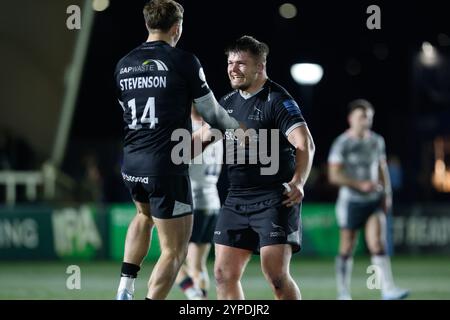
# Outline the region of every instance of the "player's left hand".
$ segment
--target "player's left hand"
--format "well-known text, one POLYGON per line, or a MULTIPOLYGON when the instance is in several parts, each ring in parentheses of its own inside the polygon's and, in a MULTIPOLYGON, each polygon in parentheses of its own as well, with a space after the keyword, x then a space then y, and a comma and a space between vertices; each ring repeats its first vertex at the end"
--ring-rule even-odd
POLYGON ((286 207, 291 207, 300 203, 301 203, 302 200, 304 196, 304 192, 303 187, 302 185, 290 182, 286 184, 282 184, 284 185, 286 190, 283 194, 287 196, 287 199, 282 202, 283 205, 286 205, 286 207))

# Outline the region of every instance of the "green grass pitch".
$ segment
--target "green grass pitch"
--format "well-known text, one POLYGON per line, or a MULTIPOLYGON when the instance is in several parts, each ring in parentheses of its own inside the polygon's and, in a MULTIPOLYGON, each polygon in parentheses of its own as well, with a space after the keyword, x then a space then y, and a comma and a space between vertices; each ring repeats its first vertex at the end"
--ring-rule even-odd
MULTIPOLYGON (((4 300, 17 299, 65 299, 109 300, 114 299, 119 280, 120 262, 76 262, 72 261, 54 262, 10 262, 0 261, 0 299, 4 300), (66 273, 67 266, 75 264, 79 266, 81 271, 80 289, 69 290, 65 284, 70 275, 66 273)), ((394 257, 392 261, 395 280, 397 285, 412 290, 409 299, 423 299, 446 300, 450 299, 450 257, 394 257)), ((334 262, 333 258, 308 258, 297 255, 291 262, 291 273, 299 285, 304 299, 335 299, 335 289, 334 262)), ((247 268, 242 281, 246 299, 254 300, 259 299, 273 299, 272 293, 261 272, 258 257, 254 256, 247 268)), ((362 256, 355 259, 354 269, 352 281, 352 293, 354 299, 380 299, 380 290, 369 290, 366 285, 367 280, 370 274, 365 273, 370 261, 369 257, 362 256)), ((152 263, 145 263, 136 282, 136 299, 144 299, 146 292, 146 284, 152 267, 152 263)), ((174 286, 167 299, 184 299, 184 296, 178 288, 174 286)), ((210 299, 216 299, 213 279, 211 282, 210 299)), ((210 276, 212 273, 212 260, 209 264, 210 276)))

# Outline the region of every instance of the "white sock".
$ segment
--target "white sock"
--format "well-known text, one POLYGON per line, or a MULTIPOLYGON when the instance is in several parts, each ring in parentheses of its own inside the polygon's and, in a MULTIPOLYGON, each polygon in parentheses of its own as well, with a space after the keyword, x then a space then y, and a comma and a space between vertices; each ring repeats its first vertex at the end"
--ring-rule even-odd
POLYGON ((376 266, 380 269, 381 273, 381 289, 383 292, 391 290, 395 288, 391 267, 390 258, 386 255, 373 255, 371 258, 372 264, 376 266))
POLYGON ((126 277, 121 277, 119 285, 118 292, 123 291, 121 290, 125 289, 132 294, 134 294, 134 289, 135 291, 134 285, 136 278, 126 277))
POLYGON ((184 290, 184 292, 186 296, 189 300, 198 300, 203 298, 203 294, 201 290, 195 286, 192 286, 184 290))
POLYGON ((337 287, 338 295, 350 295, 351 289, 351 278, 353 263, 353 258, 349 257, 345 259, 341 256, 336 256, 336 273, 337 287))

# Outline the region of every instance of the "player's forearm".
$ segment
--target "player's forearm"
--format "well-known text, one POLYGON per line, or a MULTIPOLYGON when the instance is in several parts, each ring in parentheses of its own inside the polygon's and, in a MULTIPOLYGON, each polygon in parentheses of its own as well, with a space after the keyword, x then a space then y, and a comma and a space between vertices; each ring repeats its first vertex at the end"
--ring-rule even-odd
POLYGON ((356 189, 358 189, 359 183, 359 181, 352 179, 346 175, 345 174, 342 169, 343 168, 334 168, 330 166, 329 169, 329 182, 333 185, 340 187, 345 186, 356 189))
POLYGON ((386 195, 390 196, 392 194, 392 190, 390 178, 388 168, 386 163, 384 162, 383 161, 380 165, 380 181, 383 187, 383 189, 386 195))
POLYGON ((291 183, 298 185, 304 186, 309 176, 311 169, 315 152, 315 147, 312 138, 310 137, 306 137, 304 143, 296 147, 296 163, 295 172, 293 177, 291 183))
POLYGON ((239 129, 239 122, 228 114, 224 108, 220 106, 214 96, 211 91, 211 93, 194 101, 196 110, 211 127, 219 129, 223 131, 227 129, 239 129))

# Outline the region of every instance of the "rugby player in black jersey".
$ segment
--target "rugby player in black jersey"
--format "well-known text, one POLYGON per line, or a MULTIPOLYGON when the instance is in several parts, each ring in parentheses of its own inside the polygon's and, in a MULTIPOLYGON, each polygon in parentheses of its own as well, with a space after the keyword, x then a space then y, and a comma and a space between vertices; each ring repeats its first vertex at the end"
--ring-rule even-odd
POLYGON ((148 285, 147 299, 164 299, 171 288, 180 267, 186 256, 188 244, 192 228, 192 206, 191 191, 188 173, 188 163, 179 163, 173 160, 172 150, 179 141, 171 141, 172 133, 176 130, 184 129, 190 133, 192 129, 190 117, 192 102, 203 119, 212 127, 223 131, 227 129, 237 129, 240 125, 217 102, 206 81, 202 67, 198 59, 192 54, 175 47, 182 33, 183 7, 173 0, 153 0, 146 4, 143 11, 149 35, 147 41, 130 52, 118 62, 115 72, 115 76, 119 102, 123 109, 123 117, 125 124, 124 155, 122 167, 122 176, 136 206, 137 213, 129 226, 126 238, 124 256, 119 287, 116 298, 122 300, 132 299, 134 294, 134 282, 143 260, 147 254, 149 248, 153 226, 157 228, 162 253, 152 271, 148 285))
POLYGON ((276 299, 301 299, 300 290, 290 274, 289 265, 292 254, 300 250, 301 244, 301 204, 304 194, 304 187, 310 171, 315 150, 313 140, 299 107, 295 101, 285 89, 268 78, 266 70, 267 56, 269 49, 267 45, 249 36, 243 36, 228 47, 226 53, 228 60, 228 74, 233 91, 223 97, 219 102, 231 116, 243 122, 248 129, 246 135, 250 141, 243 147, 231 132, 226 132, 224 140, 228 175, 230 183, 229 193, 219 215, 214 236, 216 257, 215 264, 215 275, 218 299, 244 299, 244 294, 240 281, 246 265, 254 252, 260 254, 262 271, 272 289, 276 299))

